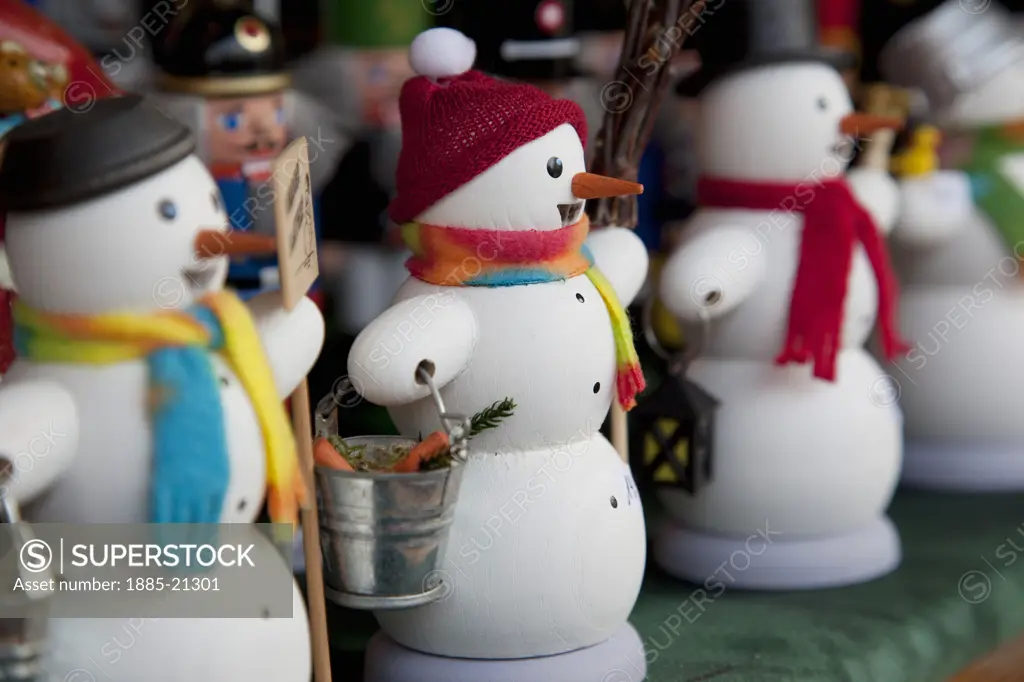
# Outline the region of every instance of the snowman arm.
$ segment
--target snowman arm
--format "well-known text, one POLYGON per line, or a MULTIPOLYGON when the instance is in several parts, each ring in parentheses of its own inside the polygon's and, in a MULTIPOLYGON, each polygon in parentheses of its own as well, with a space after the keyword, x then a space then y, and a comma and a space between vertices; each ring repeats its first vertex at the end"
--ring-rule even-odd
POLYGON ((432 373, 434 385, 439 389, 457 378, 469 365, 478 337, 477 321, 470 307, 451 287, 439 287, 436 293, 403 300, 390 308, 368 325, 355 340, 348 357, 348 374, 353 386, 364 398, 373 403, 388 407, 411 403, 429 396, 429 388, 417 380, 417 369, 422 364, 432 373))
POLYGON ((975 211, 970 178, 964 172, 947 170, 935 172, 926 176, 907 178, 900 182, 900 215, 892 238, 912 247, 926 247, 940 244, 950 239, 969 224, 975 211))
POLYGON ((20 503, 30 501, 49 487, 70 468, 77 451, 79 439, 79 425, 78 410, 72 394, 60 384, 49 381, 5 378, 0 390, 0 461, 0 497, 10 494, 11 499, 20 503))
POLYGON ((871 216, 881 234, 888 235, 893 229, 899 214, 901 198, 900 187, 887 171, 873 168, 857 167, 847 171, 847 181, 854 195, 871 216))
POLYGON ((719 225, 692 234, 665 263, 660 277, 659 290, 661 300, 668 309, 684 321, 697 321, 706 315, 708 319, 714 319, 734 309, 747 299, 765 277, 766 267, 765 247, 753 231, 744 227, 719 225))
POLYGON ((596 266, 610 282, 623 306, 628 306, 635 298, 646 280, 649 263, 649 257, 646 247, 642 241, 632 230, 616 227, 611 227, 593 231, 588 237, 586 243, 594 258, 596 266))
POLYGON ((304 296, 291 311, 284 309, 282 293, 279 289, 258 294, 247 302, 270 364, 280 398, 285 399, 297 388, 302 379, 308 375, 321 351, 325 336, 325 324, 320 310, 312 300, 304 296))

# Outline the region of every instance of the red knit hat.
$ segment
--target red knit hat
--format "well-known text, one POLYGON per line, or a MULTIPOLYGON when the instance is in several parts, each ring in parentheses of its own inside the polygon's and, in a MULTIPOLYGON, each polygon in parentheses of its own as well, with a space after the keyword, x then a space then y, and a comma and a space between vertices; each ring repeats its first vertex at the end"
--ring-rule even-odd
POLYGON ((576 103, 566 100, 556 100, 533 86, 500 81, 476 71, 469 71, 453 77, 433 79, 423 76, 412 78, 403 85, 399 101, 402 124, 402 147, 397 166, 396 183, 397 194, 389 208, 390 219, 399 224, 408 222, 446 196, 489 168, 520 147, 547 134, 562 124, 573 124, 584 146, 588 135, 584 112, 576 103))

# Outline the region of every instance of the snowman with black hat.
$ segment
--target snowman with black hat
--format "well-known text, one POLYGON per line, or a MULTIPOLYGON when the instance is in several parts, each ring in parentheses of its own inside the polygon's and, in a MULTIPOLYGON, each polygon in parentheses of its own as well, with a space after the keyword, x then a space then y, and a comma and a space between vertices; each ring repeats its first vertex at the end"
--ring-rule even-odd
POLYGON ((965 491, 1024 491, 1024 426, 1017 405, 1021 374, 1015 366, 1024 337, 1024 291, 1019 260, 1024 256, 1024 90, 1024 41, 1011 13, 995 2, 983 12, 968 14, 959 1, 949 0, 899 31, 881 53, 879 69, 894 84, 923 90, 943 138, 937 159, 941 168, 902 178, 901 218, 893 233, 894 260, 905 286, 901 308, 903 329, 917 342, 892 371, 900 385, 901 403, 906 418, 907 440, 903 478, 906 483, 926 488, 965 491))
MULTIPOLYGON (((272 520, 293 524, 304 495, 293 434, 282 403, 312 366, 324 339, 323 319, 309 298, 287 312, 280 292, 266 292, 245 304, 223 288, 229 255, 273 252, 275 239, 230 231, 214 180, 194 152, 195 142, 187 127, 134 96, 98 100, 88 112, 62 110, 24 124, 8 135, 0 175, 0 198, 7 212, 6 246, 19 297, 15 307, 17 357, 0 387, 0 406, 23 394, 41 399, 46 385, 56 385, 51 406, 25 401, 54 418, 54 428, 69 438, 36 460, 5 484, 4 492, 25 509, 26 521, 45 523, 253 523, 265 497, 272 520)), ((56 619, 52 624, 52 679, 178 682, 199 679, 269 679, 308 682, 311 673, 310 640, 302 595, 292 583, 290 618, 265 619, 266 595, 253 594, 244 618, 147 620, 143 634, 108 658, 110 633, 139 631, 138 620, 56 619)), ((281 563, 281 580, 290 581, 290 571, 269 541, 255 540, 254 561, 281 563)), ((0 412, 0 433, 25 434, 15 412, 0 412)), ((151 615, 169 596, 156 592, 142 596, 151 615)))
MULTIPOLYGON (((199 155, 205 160, 218 185, 233 229, 274 235, 271 175, 273 161, 295 136, 310 137, 310 166, 314 197, 328 181, 342 150, 333 131, 333 115, 314 100, 291 90, 291 75, 286 65, 284 39, 279 26, 253 10, 252 3, 241 0, 193 2, 174 15, 166 27, 154 37, 153 51, 157 74, 153 101, 191 127, 196 135, 199 155)), ((263 256, 234 259, 229 270, 229 282, 240 291, 251 294, 277 283, 276 256, 263 256)))
POLYGON ((878 399, 880 366, 863 347, 879 317, 884 349, 890 357, 903 348, 894 325, 896 291, 881 230, 896 215, 892 189, 883 178, 868 176, 858 199, 842 175, 857 136, 899 122, 855 113, 840 71, 843 59, 817 47, 815 18, 810 3, 799 0, 733 0, 715 5, 694 34, 703 68, 682 87, 699 98, 697 153, 700 169, 698 209, 686 227, 681 244, 667 262, 660 278, 660 295, 666 306, 686 323, 686 339, 693 340, 686 377, 719 400, 711 436, 710 481, 694 490, 664 489, 660 495, 672 519, 655 541, 654 557, 669 573, 696 582, 757 589, 815 588, 854 583, 881 576, 898 566, 901 552, 897 531, 884 514, 896 485, 901 460, 901 417, 897 406, 878 399), (876 195, 862 190, 882 187, 876 195))

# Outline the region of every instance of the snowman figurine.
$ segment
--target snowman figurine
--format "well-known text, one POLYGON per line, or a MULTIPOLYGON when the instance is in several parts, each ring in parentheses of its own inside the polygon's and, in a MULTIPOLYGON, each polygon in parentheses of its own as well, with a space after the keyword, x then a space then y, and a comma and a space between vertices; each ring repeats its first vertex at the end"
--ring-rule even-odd
POLYGON ((615 395, 627 409, 644 385, 624 307, 636 296, 645 278, 648 258, 642 243, 629 230, 612 228, 587 236, 584 199, 641 192, 640 185, 585 173, 586 119, 576 103, 553 99, 536 87, 497 80, 471 69, 475 55, 474 43, 452 28, 435 28, 420 34, 410 48, 410 60, 418 76, 405 83, 400 100, 404 142, 390 212, 414 254, 407 265, 412 276, 401 286, 393 305, 358 336, 347 359, 350 378, 368 400, 387 407, 400 432, 414 437, 437 429, 428 387, 417 379, 418 368, 427 369, 450 411, 472 415, 506 396, 517 404, 513 417, 472 439, 441 578, 449 590, 439 601, 413 609, 375 612, 383 630, 368 647, 366 680, 373 682, 591 681, 621 670, 638 682, 645 677, 644 647, 627 620, 637 597, 645 566, 645 520, 630 471, 599 431, 615 395))
POLYGON ((710 479, 693 491, 666 487, 659 493, 671 520, 654 542, 655 560, 670 573, 696 583, 725 588, 780 589, 821 588, 872 579, 895 569, 901 557, 897 531, 884 514, 895 488, 901 461, 901 415, 886 390, 884 371, 863 347, 879 317, 885 349, 891 355, 902 348, 893 326, 895 288, 881 231, 895 219, 897 188, 875 172, 850 189, 842 176, 856 136, 899 122, 853 113, 838 57, 817 47, 814 14, 808 2, 752 0, 723 3, 697 35, 703 65, 690 85, 699 94, 698 147, 698 207, 660 277, 660 295, 667 308, 685 323, 686 338, 694 343, 685 377, 718 401, 710 437, 710 479), (729 36, 751 35, 745 46, 729 36))
MULTIPOLYGON (((25 510, 25 521, 92 523, 253 523, 265 498, 273 521, 294 522, 302 491, 293 436, 282 404, 313 364, 323 342, 324 326, 318 309, 308 298, 286 312, 280 292, 266 292, 245 304, 223 288, 229 254, 273 250, 272 239, 227 232, 227 216, 212 177, 194 151, 195 142, 189 129, 134 96, 99 99, 88 112, 61 110, 18 126, 8 137, 0 177, 0 195, 7 209, 6 244, 19 298, 15 305, 17 359, 3 379, 0 408, 23 395, 40 414, 51 414, 58 436, 46 457, 26 443, 33 466, 16 466, 5 491, 25 510)), ((267 679, 308 682, 311 673, 310 640, 302 595, 293 585, 293 616, 281 619, 264 618, 260 595, 252 595, 251 619, 170 619, 147 621, 144 632, 114 660, 107 656, 111 634, 140 629, 136 620, 56 619, 52 624, 52 679, 182 682, 198 679, 267 679)), ((15 412, 0 409, 1 433, 27 435, 15 412)), ((290 573, 274 546, 265 540, 252 554, 281 562, 284 576, 290 573)))
POLYGON ((968 491, 1024 491, 1024 424, 1015 405, 1018 383, 1015 367, 1019 344, 1024 341, 1024 288, 1019 261, 1024 254, 1024 104, 1024 40, 1011 15, 995 2, 982 13, 967 14, 955 0, 950 0, 897 33, 881 54, 880 67, 891 82, 924 91, 943 138, 937 161, 941 169, 933 172, 926 167, 902 180, 901 217, 892 235, 894 261, 904 286, 901 307, 901 328, 916 343, 891 372, 898 385, 907 434, 903 479, 906 483, 925 488, 968 491))

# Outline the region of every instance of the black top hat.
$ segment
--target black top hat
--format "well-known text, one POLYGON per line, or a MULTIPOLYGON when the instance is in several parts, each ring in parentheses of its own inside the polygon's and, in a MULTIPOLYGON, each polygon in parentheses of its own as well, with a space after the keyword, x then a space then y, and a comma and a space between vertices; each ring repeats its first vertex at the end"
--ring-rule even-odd
POLYGON ((627 0, 584 0, 584 2, 575 5, 574 22, 575 29, 580 33, 595 32, 613 32, 625 30, 627 21, 627 0))
POLYGON ((466 0, 454 3, 452 10, 440 18, 445 25, 460 31, 476 42, 477 48, 476 69, 499 77, 527 81, 557 81, 586 75, 577 68, 580 46, 573 27, 573 0, 502 0, 498 2, 487 2, 483 0, 466 0))
POLYGON ((694 75, 683 80, 677 88, 677 95, 696 96, 713 81, 726 75, 751 68, 789 62, 822 62, 841 70, 855 65, 855 57, 849 54, 820 46, 816 9, 813 0, 709 0, 700 16, 684 14, 687 48, 695 48, 701 56, 701 67, 694 75))
POLYGON ((62 109, 25 122, 11 131, 5 138, 6 148, 0 168, 0 206, 9 211, 29 211, 62 207, 105 195, 157 174, 187 157, 195 148, 194 136, 187 127, 134 95, 96 99, 89 110, 62 109))
POLYGON ((164 92, 182 92, 214 97, 245 96, 279 92, 290 84, 282 33, 278 26, 256 14, 249 3, 218 0, 192 1, 176 15, 161 35, 157 36, 153 44, 154 60, 162 74, 158 85, 164 92))

